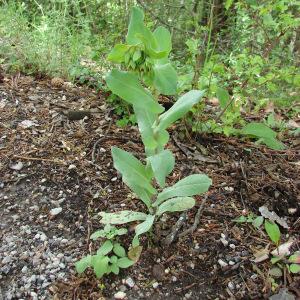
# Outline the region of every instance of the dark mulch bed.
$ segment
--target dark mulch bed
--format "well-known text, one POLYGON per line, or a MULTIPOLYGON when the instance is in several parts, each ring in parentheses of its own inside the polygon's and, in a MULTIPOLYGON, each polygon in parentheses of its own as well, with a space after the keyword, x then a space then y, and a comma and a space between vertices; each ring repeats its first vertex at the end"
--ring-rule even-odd
MULTIPOLYGON (((285 151, 275 151, 233 138, 228 138, 196 135, 191 139, 180 140, 175 134, 180 128, 173 128, 171 132, 174 137, 167 146, 176 153, 176 168, 169 180, 170 184, 187 175, 202 172, 208 174, 213 180, 197 231, 178 240, 169 247, 163 247, 160 242, 178 219, 179 214, 169 215, 155 230, 156 238, 143 239, 144 250, 139 261, 134 267, 121 272, 120 276, 113 276, 97 281, 91 273, 78 277, 74 270, 62 280, 57 280, 48 287, 48 292, 56 299, 91 299, 112 298, 115 293, 124 287, 124 279, 131 277, 136 284, 132 289, 126 288, 127 299, 218 299, 259 299, 266 298, 274 293, 267 278, 268 272, 271 265, 269 260, 257 264, 253 262, 253 254, 266 247, 274 248, 263 231, 254 230, 250 225, 234 223, 233 219, 251 212, 259 215, 258 208, 263 205, 287 220, 290 230, 284 230, 283 242, 292 237, 296 240, 292 248, 300 249, 300 173, 299 156, 300 144, 295 140, 288 140, 290 147, 285 151), (228 243, 219 241, 223 237, 228 243), (157 281, 158 287, 152 288, 157 281)), ((79 241, 71 246, 79 258, 98 246, 89 242, 88 236, 100 226, 95 215, 101 211, 114 211, 122 209, 144 210, 143 206, 122 183, 112 165, 110 146, 117 146, 135 153, 138 157, 143 158, 143 147, 136 127, 122 129, 115 126, 113 111, 106 105, 104 95, 84 88, 47 80, 37 81, 30 77, 21 77, 13 80, 6 77, 0 87, 0 148, 1 218, 9 230, 17 232, 19 226, 40 222, 40 215, 46 215, 47 223, 40 224, 48 236, 60 236, 61 223, 71 239, 79 241), (39 209, 33 213, 26 206, 24 195, 29 196, 35 187, 40 185, 41 178, 45 178, 45 186, 47 192, 62 191, 69 195, 61 205, 63 211, 53 218, 49 214, 52 204, 39 202, 43 194, 36 196, 39 209), (96 110, 100 112, 82 120, 71 121, 65 113, 65 108, 75 110, 96 110), (20 125, 23 120, 30 120, 38 124, 25 128, 20 125), (21 161, 24 167, 19 171, 12 170, 10 166, 21 161), (19 206, 14 211, 5 209, 12 204, 12 198, 19 206), (9 214, 22 214, 17 223, 9 214)), ((286 274, 285 278, 277 278, 278 289, 285 286, 299 297, 300 277, 286 274)), ((0 287, 4 290, 17 277, 20 266, 16 265, 16 269, 3 276, 4 280, 0 287)), ((183 230, 192 225, 195 215, 204 197, 199 195, 197 207, 190 211, 183 230)), ((68 267, 72 270, 73 263, 68 267)))

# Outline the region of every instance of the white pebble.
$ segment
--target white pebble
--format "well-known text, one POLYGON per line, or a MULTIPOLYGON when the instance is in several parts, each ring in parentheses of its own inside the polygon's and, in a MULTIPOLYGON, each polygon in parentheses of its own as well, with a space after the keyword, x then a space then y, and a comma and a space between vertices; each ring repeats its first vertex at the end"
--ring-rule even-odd
POLYGON ((117 292, 115 295, 114 293, 114 298, 117 299, 124 299, 126 297, 126 293, 121 291, 117 292))
POLYGON ((62 212, 62 208, 60 207, 56 207, 58 208, 54 208, 50 210, 50 214, 53 216, 55 216, 62 212))
POLYGON ((221 259, 219 259, 218 262, 221 267, 227 267, 228 265, 226 262, 221 259))

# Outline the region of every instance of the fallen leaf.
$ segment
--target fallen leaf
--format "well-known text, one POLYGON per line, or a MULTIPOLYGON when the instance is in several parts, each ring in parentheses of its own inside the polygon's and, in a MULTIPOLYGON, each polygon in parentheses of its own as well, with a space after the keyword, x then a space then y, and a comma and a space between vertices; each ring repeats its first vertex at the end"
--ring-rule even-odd
POLYGON ((293 245, 294 241, 295 240, 289 240, 289 241, 283 244, 282 244, 277 248, 271 252, 272 255, 277 256, 285 256, 290 254, 290 250, 289 250, 292 245, 293 245))
POLYGON ((270 297, 269 296, 269 300, 296 300, 296 297, 292 294, 288 292, 288 289, 284 288, 283 288, 278 292, 279 293, 274 295, 270 297))
POLYGON ((289 227, 285 220, 284 219, 279 217, 275 212, 270 212, 268 208, 265 206, 261 206, 259 209, 259 211, 263 217, 277 223, 283 227, 284 228, 289 229, 289 227))
POLYGON ((29 120, 25 120, 21 122, 20 121, 19 126, 25 129, 35 126, 40 126, 34 121, 29 120))
POLYGON ((259 263, 268 259, 269 257, 269 250, 265 248, 265 249, 260 250, 255 253, 254 252, 255 260, 254 258, 253 262, 258 263, 259 263))

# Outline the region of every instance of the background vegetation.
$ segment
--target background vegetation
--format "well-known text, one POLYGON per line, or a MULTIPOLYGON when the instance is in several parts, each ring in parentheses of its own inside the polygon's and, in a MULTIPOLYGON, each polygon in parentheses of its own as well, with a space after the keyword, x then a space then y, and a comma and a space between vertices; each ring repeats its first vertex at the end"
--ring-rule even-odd
MULTIPOLYGON (((126 29, 131 7, 137 4, 145 10, 147 25, 153 28, 159 25, 164 25, 172 32, 173 44, 172 58, 179 71, 178 93, 194 88, 207 89, 209 97, 214 97, 219 88, 227 90, 230 97, 234 96, 232 108, 216 120, 204 120, 201 107, 197 108, 193 118, 200 118, 201 124, 195 130, 222 132, 228 135, 233 134, 232 125, 243 125, 240 116, 241 106, 243 111, 257 111, 272 102, 276 106, 283 108, 289 116, 299 112, 299 107, 293 105, 299 100, 300 80, 300 31, 299 27, 300 21, 299 4, 297 0, 185 0, 164 1, 124 0, 106 1, 102 0, 30 0, 26 1, 2 1, 0 7, 0 61, 6 71, 13 72, 19 71, 31 74, 39 74, 62 77, 69 80, 92 85, 101 88, 103 78, 109 66, 106 58, 108 53, 115 43, 121 42, 126 34, 126 29), (216 125, 221 121, 222 129, 216 125)), ((127 109, 120 108, 120 114, 126 114, 127 109)), ((122 124, 134 119, 127 118, 122 124)), ((112 97, 111 102, 118 101, 112 97)))

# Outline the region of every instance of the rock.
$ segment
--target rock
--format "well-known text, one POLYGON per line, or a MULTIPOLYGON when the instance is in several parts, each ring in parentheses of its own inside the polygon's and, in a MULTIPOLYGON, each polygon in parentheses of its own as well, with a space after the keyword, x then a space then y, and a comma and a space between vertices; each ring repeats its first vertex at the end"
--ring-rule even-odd
POLYGON ((13 170, 20 171, 23 167, 24 166, 22 162, 18 162, 18 163, 12 165, 9 167, 13 170))
POLYGON ((158 282, 154 282, 152 285, 154 289, 158 288, 159 284, 158 282))
POLYGON ((121 291, 118 291, 115 295, 114 293, 114 298, 117 299, 124 299, 126 297, 126 293, 121 291))
POLYGON ((50 212, 51 216, 55 216, 62 212, 62 208, 60 207, 56 207, 58 208, 54 208, 50 210, 50 212))
POLYGON ((25 265, 22 269, 21 272, 25 274, 26 272, 27 274, 28 269, 29 268, 25 265))
POLYGON ((225 239, 224 238, 220 238, 220 240, 225 247, 228 246, 229 242, 225 239))
POLYGON ((152 273, 153 277, 159 281, 162 281, 164 279, 165 271, 164 267, 162 265, 158 264, 157 264, 153 266, 152 273))
POLYGON ((229 264, 221 259, 219 259, 218 262, 221 267, 227 267, 228 265, 229 264))
POLYGON ((229 281, 228 284, 228 288, 232 291, 236 290, 235 289, 235 284, 231 281, 229 281))
POLYGON ((11 262, 12 260, 13 259, 9 256, 7 256, 3 258, 2 263, 3 264, 7 264, 11 262))
POLYGON ((135 284, 135 283, 131 277, 130 277, 126 279, 125 282, 128 287, 133 288, 135 284))

